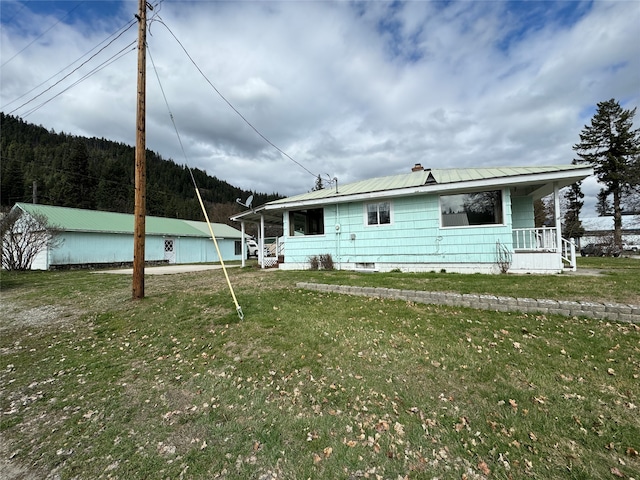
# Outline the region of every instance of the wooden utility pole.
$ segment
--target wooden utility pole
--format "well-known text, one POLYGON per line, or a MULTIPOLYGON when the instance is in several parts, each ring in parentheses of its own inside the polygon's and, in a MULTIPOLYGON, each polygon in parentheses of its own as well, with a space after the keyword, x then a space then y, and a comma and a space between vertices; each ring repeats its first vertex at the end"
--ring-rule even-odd
POLYGON ((146 83, 146 14, 147 4, 146 0, 139 0, 139 11, 137 17, 139 23, 138 38, 138 64, 137 87, 136 141, 135 156, 135 194, 134 217, 134 250, 132 290, 134 299, 144 299, 145 234, 146 198, 146 121, 145 117, 146 83))

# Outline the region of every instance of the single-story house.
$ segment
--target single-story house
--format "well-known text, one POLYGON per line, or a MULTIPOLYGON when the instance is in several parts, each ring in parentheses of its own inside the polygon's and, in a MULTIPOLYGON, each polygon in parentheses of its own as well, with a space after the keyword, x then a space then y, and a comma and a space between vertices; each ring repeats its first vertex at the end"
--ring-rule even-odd
MULTIPOLYGON (((49 224, 58 230, 61 244, 50 251, 46 250, 39 253, 33 263, 32 269, 44 270, 67 266, 94 266, 133 263, 134 239, 134 216, 130 214, 88 210, 26 203, 18 203, 12 208, 21 210, 24 214, 31 215, 38 214, 44 216, 49 224)), ((220 261, 206 222, 147 216, 145 222, 145 261, 182 264, 216 262, 220 261)), ((243 258, 242 232, 228 225, 215 223, 212 226, 223 261, 236 260, 243 258)))
MULTIPOLYGON (((613 239, 614 225, 613 216, 602 216, 600 217, 589 217, 581 219, 581 223, 585 231, 584 236, 580 239, 582 246, 592 243, 596 244, 607 243, 611 243, 613 239)), ((622 242, 631 250, 640 250, 640 215, 622 215, 622 242)))
POLYGON ((330 253, 335 269, 382 271, 432 271, 492 273, 502 271, 525 273, 560 273, 567 266, 575 270, 575 245, 561 237, 561 229, 554 227, 535 227, 533 201, 554 193, 555 225, 560 225, 559 190, 594 173, 591 167, 582 165, 449 169, 429 169, 417 164, 408 173, 364 180, 314 191, 270 202, 230 217, 245 227, 244 222, 281 224, 284 234, 278 253, 279 269, 309 269, 311 258, 330 253))

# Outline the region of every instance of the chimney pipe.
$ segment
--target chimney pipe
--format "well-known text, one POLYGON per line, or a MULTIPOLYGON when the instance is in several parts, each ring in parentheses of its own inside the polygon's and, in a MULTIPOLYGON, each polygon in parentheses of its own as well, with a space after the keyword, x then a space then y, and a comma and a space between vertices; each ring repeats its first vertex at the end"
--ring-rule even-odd
POLYGON ((424 169, 420 163, 416 163, 412 168, 411 172, 423 171, 424 169))

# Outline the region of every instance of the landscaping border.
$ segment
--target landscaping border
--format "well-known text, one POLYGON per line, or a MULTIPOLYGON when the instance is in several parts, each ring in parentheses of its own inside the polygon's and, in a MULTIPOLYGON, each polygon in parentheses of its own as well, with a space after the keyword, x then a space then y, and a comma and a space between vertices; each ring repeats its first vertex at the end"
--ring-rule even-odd
POLYGON ((520 298, 479 294, 462 294, 451 292, 437 292, 371 287, 364 287, 298 282, 296 287, 311 290, 361 296, 384 298, 430 304, 464 307, 496 311, 518 311, 523 313, 542 314, 554 314, 572 317, 577 316, 636 324, 640 324, 640 306, 625 304, 524 298, 520 298))

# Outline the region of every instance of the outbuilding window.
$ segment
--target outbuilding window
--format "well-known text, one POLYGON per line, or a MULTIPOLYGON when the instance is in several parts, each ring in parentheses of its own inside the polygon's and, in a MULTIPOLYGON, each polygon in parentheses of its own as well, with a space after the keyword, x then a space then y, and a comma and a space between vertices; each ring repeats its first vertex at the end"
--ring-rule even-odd
POLYGON ((310 235, 324 235, 324 213, 322 208, 318 209, 310 209, 290 211, 289 214, 289 236, 310 235))
POLYGON ((500 190, 450 195, 444 195, 440 196, 441 222, 442 227, 477 226, 503 224, 502 194, 500 190))
POLYGON ((366 224, 370 226, 373 225, 382 225, 391 223, 391 202, 387 201, 383 201, 385 202, 369 203, 365 204, 366 216, 366 224))

